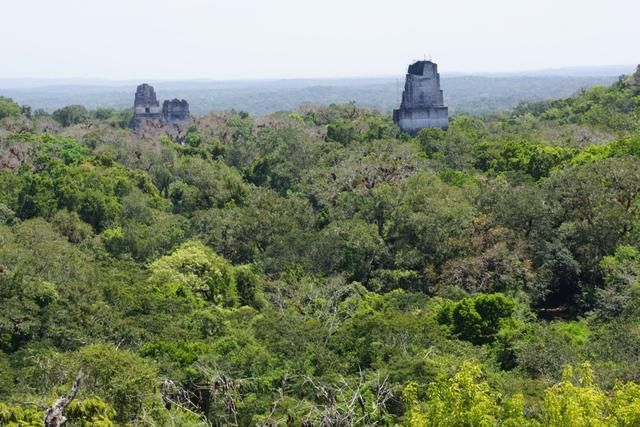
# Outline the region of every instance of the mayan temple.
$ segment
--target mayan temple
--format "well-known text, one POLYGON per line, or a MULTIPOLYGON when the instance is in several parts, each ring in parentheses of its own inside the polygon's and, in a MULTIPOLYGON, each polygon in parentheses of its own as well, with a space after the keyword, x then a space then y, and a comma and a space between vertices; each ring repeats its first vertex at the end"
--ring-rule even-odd
POLYGON ((189 106, 188 102, 185 100, 174 99, 172 100, 164 100, 162 108, 162 117, 164 122, 172 124, 181 122, 186 120, 190 117, 189 106))
POLYGON ((448 129, 448 107, 444 106, 443 92, 440 88, 440 77, 435 63, 424 60, 415 63, 409 66, 402 97, 402 101, 399 109, 394 110, 393 115, 394 122, 405 132, 414 135, 422 128, 435 128, 448 129))
POLYGON ((145 83, 138 86, 135 94, 134 103, 134 115, 131 122, 131 128, 135 129, 139 129, 145 124, 154 124, 159 126, 163 124, 176 124, 185 121, 190 117, 189 106, 188 102, 184 99, 180 100, 176 99, 163 101, 162 110, 154 89, 151 85, 145 83))
POLYGON ((140 127, 145 121, 159 121, 161 116, 160 111, 160 106, 157 100, 155 91, 153 87, 145 83, 138 86, 135 94, 134 103, 134 116, 132 120, 131 127, 135 129, 140 127))

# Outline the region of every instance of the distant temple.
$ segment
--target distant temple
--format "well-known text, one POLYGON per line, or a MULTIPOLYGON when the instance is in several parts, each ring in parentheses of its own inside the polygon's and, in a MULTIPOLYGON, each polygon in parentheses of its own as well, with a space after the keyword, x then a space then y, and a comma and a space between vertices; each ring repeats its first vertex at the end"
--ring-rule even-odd
POLYGON ((440 77, 437 70, 437 64, 430 61, 419 61, 409 66, 400 108, 393 111, 393 120, 402 130, 413 135, 423 128, 448 128, 448 107, 444 106, 443 92, 440 88, 440 77))
POLYGON ((130 126, 135 129, 139 128, 144 122, 151 121, 160 121, 160 111, 159 102, 157 101, 155 92, 153 87, 145 83, 138 86, 135 94, 134 105, 134 115, 130 126))
POLYGON ((190 115, 189 110, 189 105, 187 101, 183 99, 183 100, 174 99, 172 100, 166 100, 163 102, 162 113, 163 120, 167 123, 175 123, 183 121, 189 118, 190 115))
POLYGON ((163 105, 161 110, 153 87, 145 83, 138 86, 135 94, 134 105, 134 115, 131 122, 131 128, 138 129, 146 123, 153 124, 161 124, 165 123, 172 124, 182 122, 190 117, 188 101, 184 100, 173 99, 164 101, 163 105))

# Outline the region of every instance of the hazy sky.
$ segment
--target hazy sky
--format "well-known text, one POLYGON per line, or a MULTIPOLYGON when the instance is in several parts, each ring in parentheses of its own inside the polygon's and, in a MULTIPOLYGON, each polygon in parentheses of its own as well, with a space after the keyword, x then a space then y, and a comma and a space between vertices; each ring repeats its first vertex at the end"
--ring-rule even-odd
POLYGON ((0 0, 0 77, 75 77, 121 79, 176 79, 199 78, 224 79, 371 76, 402 74, 409 62, 430 54, 443 71, 512 71, 584 65, 632 64, 640 62, 640 0, 315 0, 25 0, 0 0))

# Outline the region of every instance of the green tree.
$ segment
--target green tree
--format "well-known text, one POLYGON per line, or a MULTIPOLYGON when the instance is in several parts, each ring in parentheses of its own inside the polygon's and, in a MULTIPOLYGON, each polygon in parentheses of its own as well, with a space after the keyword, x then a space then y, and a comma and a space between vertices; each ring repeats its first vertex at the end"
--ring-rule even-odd
POLYGON ((544 425, 550 427, 606 426, 615 425, 607 417, 607 395, 594 384, 592 371, 589 364, 585 363, 579 366, 577 374, 577 384, 574 378, 574 370, 570 367, 566 367, 563 373, 563 380, 546 391, 544 401, 544 425))
POLYGON ((17 116, 21 113, 21 109, 19 105, 12 99, 4 96, 0 96, 0 119, 7 117, 17 116))
POLYGON ((187 242, 176 248, 172 253, 153 262, 150 266, 152 283, 173 288, 177 292, 189 292, 207 301, 232 306, 237 303, 237 291, 233 266, 223 258, 216 254, 209 248, 198 242, 187 242))
POLYGON ((450 378, 441 377, 437 381, 430 384, 426 393, 428 399, 423 403, 418 400, 418 386, 413 382, 404 388, 404 399, 408 407, 405 413, 407 424, 412 427, 446 426, 450 427, 521 426, 533 425, 530 421, 526 420, 523 413, 522 396, 517 395, 507 400, 501 405, 502 396, 491 389, 488 383, 484 380, 481 368, 477 363, 465 362, 454 376, 450 378))
POLYGON ((564 220, 558 231, 558 235, 580 267, 580 277, 585 283, 597 284, 599 280, 598 263, 604 256, 611 255, 619 244, 625 242, 632 234, 638 214, 636 199, 640 193, 640 160, 632 157, 606 159, 585 165, 566 168, 552 175, 544 185, 564 210, 564 220))
POLYGON ((95 396, 91 396, 81 400, 73 400, 64 411, 65 415, 68 419, 71 425, 78 424, 82 427, 110 427, 114 426, 113 420, 116 415, 116 411, 101 399, 95 396))
POLYGON ((494 340, 504 321, 510 319, 515 310, 515 302, 501 294, 486 294, 462 299, 460 302, 454 303, 449 302, 444 305, 438 316, 440 323, 450 325, 453 333, 461 339, 469 341, 475 344, 484 344, 494 340))
MULTIPOLYGON (((114 345, 100 344, 93 344, 80 349, 77 356, 85 376, 83 387, 84 392, 99 396, 115 410, 116 415, 115 419, 122 423, 133 421, 141 414, 143 405, 147 406, 155 400, 160 400, 155 392, 160 382, 156 370, 145 360, 136 354, 128 350, 119 350, 114 345)), ((112 410, 98 401, 93 400, 80 403, 74 407, 72 413, 101 418, 110 418, 113 414, 112 410)))
POLYGON ((603 274, 604 287, 596 289, 596 301, 595 303, 597 314, 605 319, 610 319, 624 313, 631 315, 637 313, 638 308, 636 303, 638 292, 640 292, 640 251, 633 246, 621 245, 616 250, 614 255, 603 257, 599 264, 603 274))
POLYGON ((52 115, 55 120, 65 127, 84 122, 89 118, 89 114, 87 110, 84 106, 80 105, 69 105, 54 111, 52 115))
POLYGON ((384 239, 394 253, 396 265, 402 268, 421 270, 431 267, 439 267, 444 261, 457 255, 461 249, 462 238, 474 215, 474 208, 462 189, 444 184, 439 178, 423 173, 406 180, 396 187, 387 187, 379 191, 386 191, 391 211, 385 214, 384 239))

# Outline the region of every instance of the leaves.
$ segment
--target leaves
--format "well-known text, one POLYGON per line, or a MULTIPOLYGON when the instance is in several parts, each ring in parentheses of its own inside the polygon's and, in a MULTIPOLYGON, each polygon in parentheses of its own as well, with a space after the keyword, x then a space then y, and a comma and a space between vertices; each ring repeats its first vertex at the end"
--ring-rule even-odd
POLYGON ((131 110, 64 108, 53 115, 67 127, 60 127, 40 111, 30 120, 28 108, 0 122, 0 400, 0 424, 41 424, 42 410, 65 391, 80 367, 88 380, 66 413, 72 425, 348 425, 529 426, 638 425, 640 331, 638 295, 640 171, 635 82, 629 77, 608 88, 589 89, 568 100, 549 101, 490 116, 453 116, 449 130, 425 129, 415 137, 401 135, 389 116, 349 104, 312 107, 260 117, 230 110, 193 119, 188 126, 151 128, 137 135, 125 129, 131 110), (569 363, 579 375, 561 371, 569 363))

